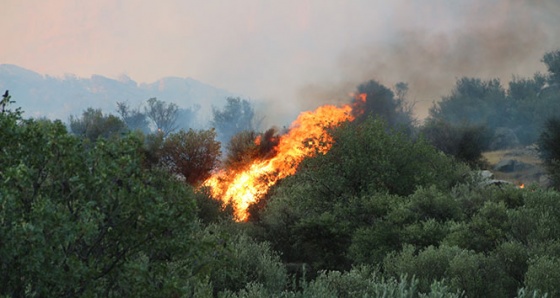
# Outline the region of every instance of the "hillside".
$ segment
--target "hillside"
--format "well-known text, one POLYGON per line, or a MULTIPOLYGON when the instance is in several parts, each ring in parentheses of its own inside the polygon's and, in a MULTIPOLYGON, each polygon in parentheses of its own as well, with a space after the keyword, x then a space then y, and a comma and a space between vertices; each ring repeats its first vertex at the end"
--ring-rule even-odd
POLYGON ((0 90, 10 90, 12 98, 28 117, 44 117, 66 121, 70 115, 79 115, 85 109, 89 107, 98 108, 108 112, 113 112, 116 108, 116 102, 128 102, 134 107, 150 98, 155 97, 161 100, 178 104, 181 108, 188 108, 194 105, 200 105, 202 117, 211 111, 211 105, 222 106, 227 96, 238 96, 228 91, 203 83, 191 78, 167 77, 151 83, 139 83, 126 76, 117 79, 113 79, 98 75, 93 75, 89 78, 81 78, 74 75, 66 75, 62 77, 54 77, 40 74, 15 65, 5 64, 0 64, 0 90))

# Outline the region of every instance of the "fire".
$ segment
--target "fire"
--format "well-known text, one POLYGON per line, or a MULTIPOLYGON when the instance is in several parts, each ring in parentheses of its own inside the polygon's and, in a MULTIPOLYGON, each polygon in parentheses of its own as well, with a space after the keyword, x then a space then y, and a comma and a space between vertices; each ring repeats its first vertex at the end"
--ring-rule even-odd
POLYGON ((521 183, 519 186, 520 189, 524 189, 525 187, 524 183, 521 183))
MULTIPOLYGON (((248 207, 253 203, 258 202, 277 181, 295 173, 297 167, 304 158, 328 152, 332 145, 333 139, 327 132, 328 128, 334 127, 345 121, 354 121, 353 110, 356 106, 346 105, 339 107, 331 105, 326 105, 318 108, 314 111, 303 112, 291 125, 288 133, 279 137, 278 143, 274 149, 275 155, 262 160, 254 160, 250 166, 240 171, 230 170, 222 170, 216 173, 203 183, 203 186, 209 187, 211 195, 222 200, 224 204, 232 203, 236 220, 245 222, 248 218, 248 207)), ((365 101, 365 95, 360 94, 356 99, 357 106, 365 101)), ((255 139, 255 144, 259 145, 261 141, 260 136, 255 139)))

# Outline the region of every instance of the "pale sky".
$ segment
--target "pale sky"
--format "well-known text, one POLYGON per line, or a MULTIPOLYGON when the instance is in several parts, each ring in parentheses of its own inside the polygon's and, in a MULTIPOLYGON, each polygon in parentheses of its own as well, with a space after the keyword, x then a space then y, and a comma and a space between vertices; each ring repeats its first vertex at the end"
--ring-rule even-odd
POLYGON ((71 73, 84 78, 97 73, 114 79, 124 74, 140 83, 149 83, 166 76, 190 77, 250 98, 270 102, 272 109, 297 110, 313 108, 323 102, 336 102, 364 80, 375 79, 390 87, 401 80, 410 84, 409 96, 422 109, 449 92, 456 79, 462 76, 502 79, 505 86, 513 74, 528 78, 536 72, 545 70, 540 60, 545 52, 560 49, 560 0, 412 0, 380 1, 372 0, 235 0, 6 0, 2 0, 0 7, 0 63, 15 64, 43 74, 58 76, 71 73))

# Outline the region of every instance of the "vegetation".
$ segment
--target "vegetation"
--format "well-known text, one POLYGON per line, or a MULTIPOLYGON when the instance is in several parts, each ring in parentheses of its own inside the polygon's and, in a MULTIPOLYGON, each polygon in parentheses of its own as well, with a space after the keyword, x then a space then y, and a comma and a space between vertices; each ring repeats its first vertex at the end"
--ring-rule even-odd
POLYGON ((362 102, 359 98, 354 99, 354 104, 358 104, 360 107, 356 122, 359 123, 371 116, 382 118, 389 126, 404 129, 410 134, 415 121, 412 115, 412 105, 406 101, 406 95, 408 91, 408 85, 405 83, 398 83, 395 87, 395 92, 375 80, 371 80, 360 84, 357 88, 357 94, 366 95, 366 101, 362 102))
POLYGON ((140 131, 144 133, 149 133, 150 131, 149 125, 149 121, 146 115, 139 110, 141 109, 135 108, 131 108, 127 103, 123 102, 117 102, 117 111, 122 120, 126 125, 129 130, 135 130, 140 131))
POLYGON ((215 140, 216 136, 215 130, 202 130, 196 131, 191 129, 187 131, 182 130, 177 133, 172 133, 163 141, 160 153, 160 163, 172 173, 182 176, 186 182, 192 185, 196 185, 205 180, 210 176, 211 171, 217 167, 221 153, 220 148, 220 143, 215 140))
POLYGON ((489 132, 487 126, 483 125, 466 124, 458 125, 443 120, 431 118, 426 120, 420 131, 423 137, 432 145, 446 154, 454 157, 458 160, 466 163, 473 167, 482 167, 486 164, 481 154, 488 149, 491 137, 489 132))
POLYGON ((94 295, 109 296, 164 292, 170 294, 178 291, 188 283, 188 273, 176 262, 183 261, 197 251, 191 238, 195 220, 195 207, 192 191, 172 179, 165 172, 143 169, 140 139, 133 134, 112 140, 98 139, 93 146, 85 147, 80 139, 68 134, 60 121, 52 122, 25 120, 17 113, 0 114, 0 128, 2 132, 0 161, 1 235, 0 253, 2 273, 0 280, 3 295, 18 296, 69 296, 94 295))
POLYGON ((545 124, 545 128, 540 135, 538 143, 541 157, 549 173, 554 187, 558 190, 560 190, 560 118, 549 118, 545 124))
MULTIPOLYGON (((560 90, 559 72, 560 56, 559 51, 545 53, 542 61, 548 69, 548 73, 544 75, 539 73, 535 74, 533 78, 514 78, 509 84, 507 91, 497 79, 483 80, 476 78, 460 78, 449 96, 445 96, 431 108, 429 119, 454 125, 484 125, 493 135, 499 130, 507 129, 512 132, 521 145, 528 145, 536 142, 546 120, 560 113, 560 102, 558 98, 560 90)), ((492 150, 503 149, 508 146, 506 142, 506 146, 495 146, 492 150)))
MULTIPOLYGON (((529 79, 515 79, 506 91, 497 80, 459 79, 453 91, 432 109, 429 119, 419 128, 405 106, 406 84, 397 85, 394 92, 375 81, 364 82, 357 91, 367 94, 368 102, 356 121, 344 123, 330 131, 334 141, 330 151, 302 161, 295 174, 276 183, 263 200, 252 206, 249 222, 233 222, 231 206, 224 206, 205 189, 196 188, 221 161, 229 170, 247 166, 252 159, 263 159, 274 153, 277 131, 256 132, 252 109, 246 100, 230 99, 224 111, 214 109, 214 129, 174 131, 171 123, 159 132, 146 129, 150 106, 141 112, 119 103, 119 118, 91 108, 79 118, 71 117, 70 130, 60 121, 24 119, 7 92, 0 104, 0 297, 82 296, 221 297, 550 297, 560 296, 560 192, 556 189, 544 189, 533 185, 521 190, 513 185, 484 186, 472 170, 481 164, 480 153, 494 141, 500 127, 516 134, 519 144, 528 144, 538 138, 541 155, 557 188, 558 168, 560 120, 538 120, 547 125, 526 127, 517 126, 557 112, 558 52, 551 52, 542 59, 550 73, 529 79), (217 137, 228 134, 224 160, 220 160, 222 147, 217 137)), ((177 111, 175 105, 150 99, 155 109, 177 111)))
POLYGON ((71 115, 69 120, 70 122, 69 126, 72 133, 92 141, 94 141, 101 137, 108 138, 118 136, 126 130, 126 124, 117 117, 113 115, 104 115, 100 109, 87 108, 89 109, 85 110, 80 118, 72 116, 71 115))
POLYGON ((229 97, 225 99, 227 102, 223 110, 213 107, 212 111, 213 115, 213 118, 210 124, 216 129, 220 139, 225 143, 229 142, 234 135, 244 131, 252 131, 256 129, 257 124, 255 118, 255 111, 251 104, 245 99, 229 97))
POLYGON ((174 103, 169 103, 159 100, 156 98, 151 98, 147 101, 147 105, 145 108, 145 116, 154 124, 158 131, 163 132, 164 136, 166 136, 174 131, 178 128, 177 120, 179 107, 174 103))

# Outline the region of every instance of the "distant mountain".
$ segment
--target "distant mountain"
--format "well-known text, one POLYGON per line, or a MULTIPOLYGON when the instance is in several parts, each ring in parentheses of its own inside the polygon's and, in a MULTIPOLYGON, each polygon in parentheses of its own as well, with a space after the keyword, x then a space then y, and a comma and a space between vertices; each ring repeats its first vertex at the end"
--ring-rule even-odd
POLYGON ((26 117, 46 117, 52 119, 60 119, 66 123, 70 115, 79 115, 88 107, 99 108, 108 113, 115 113, 117 102, 127 102, 133 107, 138 107, 150 98, 155 97, 163 101, 176 103, 180 108, 189 108, 195 105, 200 105, 199 117, 198 122, 208 121, 212 105, 220 107, 226 103, 225 98, 229 96, 239 96, 225 90, 205 84, 190 78, 167 77, 150 84, 139 84, 127 76, 115 79, 94 75, 89 78, 80 78, 74 75, 67 75, 61 78, 44 75, 11 64, 0 64, 0 93, 8 89, 17 106, 21 107, 26 117))

